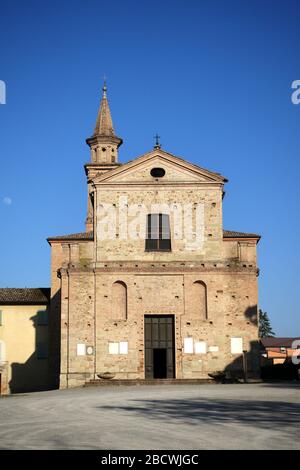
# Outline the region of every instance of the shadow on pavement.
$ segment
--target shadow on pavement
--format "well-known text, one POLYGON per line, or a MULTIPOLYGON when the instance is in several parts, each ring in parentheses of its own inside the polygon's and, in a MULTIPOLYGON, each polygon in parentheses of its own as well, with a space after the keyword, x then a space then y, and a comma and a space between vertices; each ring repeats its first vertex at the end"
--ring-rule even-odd
MULTIPOLYGON (((282 401, 255 401, 228 399, 217 400, 213 399, 191 399, 183 400, 171 399, 169 400, 132 400, 132 404, 117 407, 111 406, 107 406, 97 407, 100 409, 119 411, 126 413, 144 416, 151 419, 168 420, 176 420, 193 425, 197 425, 208 422, 212 424, 235 423, 252 424, 260 428, 288 427, 292 425, 299 427, 300 415, 300 407, 299 403, 290 403, 282 401)), ((295 430, 293 430, 293 435, 295 439, 295 430)), ((287 432, 291 432, 290 428, 287 432)))

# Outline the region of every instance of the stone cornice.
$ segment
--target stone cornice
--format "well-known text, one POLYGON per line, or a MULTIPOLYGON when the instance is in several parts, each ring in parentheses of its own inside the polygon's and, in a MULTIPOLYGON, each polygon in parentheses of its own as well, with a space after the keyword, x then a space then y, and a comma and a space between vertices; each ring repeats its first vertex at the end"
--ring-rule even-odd
POLYGON ((85 173, 86 174, 88 178, 93 177, 91 179, 97 176, 97 172, 104 172, 111 171, 121 166, 123 164, 115 162, 117 163, 88 163, 84 165, 85 173))
POLYGON ((99 188, 103 188, 103 190, 107 191, 107 188, 112 189, 120 190, 121 189, 128 188, 129 191, 136 189, 138 190, 151 187, 155 190, 163 190, 168 187, 187 188, 203 187, 204 186, 207 188, 211 187, 213 188, 218 187, 222 187, 224 183, 209 181, 190 182, 176 181, 169 181, 165 182, 157 181, 159 182, 151 181, 148 182, 144 181, 116 182, 101 182, 93 181, 94 186, 99 188))
POLYGON ((80 274, 88 275, 97 274, 109 274, 116 273, 143 275, 141 274, 176 275, 194 273, 219 274, 256 275, 260 274, 257 266, 249 263, 234 262, 230 263, 213 262, 195 263, 174 263, 136 262, 129 263, 127 262, 108 262, 106 263, 101 263, 82 266, 83 265, 70 264, 60 269, 61 275, 80 274))
POLYGON ((112 143, 117 144, 118 148, 123 142, 124 141, 120 138, 116 136, 110 135, 96 135, 86 139, 86 143, 90 146, 94 145, 98 143, 112 143))

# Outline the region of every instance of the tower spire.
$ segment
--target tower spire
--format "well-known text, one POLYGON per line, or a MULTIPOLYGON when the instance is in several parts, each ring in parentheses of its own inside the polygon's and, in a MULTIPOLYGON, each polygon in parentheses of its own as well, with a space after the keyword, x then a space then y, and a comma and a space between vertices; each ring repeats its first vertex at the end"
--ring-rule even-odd
POLYGON ((93 135, 103 135, 107 136, 110 135, 115 136, 111 115, 109 105, 107 98, 107 92, 106 79, 102 88, 102 92, 103 92, 101 101, 98 113, 96 124, 93 135))
POLYGON ((91 159, 92 163, 101 163, 109 164, 118 162, 118 148, 122 143, 122 139, 116 136, 114 131, 112 119, 107 96, 107 90, 106 79, 104 76, 104 83, 102 89, 102 96, 93 135, 86 140, 91 149, 91 159))
POLYGON ((107 92, 106 77, 104 77, 104 81, 102 89, 102 96, 97 117, 95 129, 92 136, 85 140, 88 145, 89 145, 91 154, 91 163, 86 164, 85 167, 88 183, 88 209, 86 221, 86 229, 88 232, 93 230, 94 225, 94 202, 93 197, 94 193, 93 182, 93 178, 98 175, 106 172, 118 167, 120 165, 118 162, 118 148, 122 143, 122 139, 116 136, 114 130, 109 106, 107 96, 107 92))

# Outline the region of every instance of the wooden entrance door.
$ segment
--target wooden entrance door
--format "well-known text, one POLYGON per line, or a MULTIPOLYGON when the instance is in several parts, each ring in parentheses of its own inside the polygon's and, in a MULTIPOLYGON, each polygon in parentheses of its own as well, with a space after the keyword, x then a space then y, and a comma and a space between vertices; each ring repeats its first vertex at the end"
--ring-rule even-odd
POLYGON ((175 352, 174 329, 174 315, 145 315, 145 335, 144 339, 145 343, 145 379, 162 378, 175 378, 175 352))

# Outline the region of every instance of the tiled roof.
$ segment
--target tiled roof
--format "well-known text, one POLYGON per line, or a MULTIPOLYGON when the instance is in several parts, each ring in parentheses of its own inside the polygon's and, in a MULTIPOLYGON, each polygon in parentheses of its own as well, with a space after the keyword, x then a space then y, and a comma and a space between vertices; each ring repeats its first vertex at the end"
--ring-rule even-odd
MULTIPOLYGON (((83 232, 70 234, 66 235, 50 237, 46 240, 50 241, 53 241, 58 240, 56 241, 71 240, 93 240, 93 232, 91 231, 89 232, 83 232)), ((251 233, 240 232, 227 230, 223 230, 223 237, 226 238, 260 238, 260 235, 251 233)))
POLYGON ((69 234, 60 236, 48 237, 47 240, 50 241, 54 240, 52 241, 59 240, 57 241, 64 240, 93 240, 93 233, 92 231, 90 232, 84 232, 69 234))
POLYGON ((261 342, 265 348, 276 348, 280 347, 291 348, 292 346, 293 341, 297 340, 300 341, 300 337, 270 337, 268 338, 263 338, 262 337, 261 342))
POLYGON ((261 238, 260 235, 252 233, 238 232, 237 231, 223 230, 223 238, 261 238))
POLYGON ((21 305, 28 304, 36 305, 49 303, 50 297, 50 288, 0 288, 0 305, 4 305, 19 304, 21 305))

